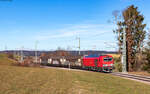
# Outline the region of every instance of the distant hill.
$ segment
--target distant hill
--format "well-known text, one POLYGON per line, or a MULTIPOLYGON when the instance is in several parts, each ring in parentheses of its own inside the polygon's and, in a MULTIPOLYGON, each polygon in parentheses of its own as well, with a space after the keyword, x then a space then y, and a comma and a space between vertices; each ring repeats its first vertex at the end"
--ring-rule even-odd
MULTIPOLYGON (((96 51, 92 50, 89 50, 85 51, 80 51, 81 56, 82 55, 95 54, 99 55, 104 54, 115 54, 118 52, 112 51, 96 51)), ((35 56, 35 51, 32 51, 24 50, 22 51, 24 56, 35 56)), ((10 50, 6 51, 0 51, 0 53, 11 53, 20 55, 21 53, 21 51, 17 50, 10 50)), ((39 56, 43 53, 52 53, 55 51, 38 51, 38 56, 39 56)), ((79 51, 66 51, 68 52, 72 55, 79 55, 79 51)))

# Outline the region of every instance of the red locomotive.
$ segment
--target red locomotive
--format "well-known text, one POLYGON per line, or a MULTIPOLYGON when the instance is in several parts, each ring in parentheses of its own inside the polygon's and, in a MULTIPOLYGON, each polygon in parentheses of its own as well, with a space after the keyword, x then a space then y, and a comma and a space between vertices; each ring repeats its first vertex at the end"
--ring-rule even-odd
POLYGON ((95 55, 87 55, 89 56, 84 56, 83 58, 83 62, 82 66, 84 69, 93 70, 107 72, 112 72, 113 68, 114 61, 112 56, 108 55, 99 55, 101 56, 95 55))

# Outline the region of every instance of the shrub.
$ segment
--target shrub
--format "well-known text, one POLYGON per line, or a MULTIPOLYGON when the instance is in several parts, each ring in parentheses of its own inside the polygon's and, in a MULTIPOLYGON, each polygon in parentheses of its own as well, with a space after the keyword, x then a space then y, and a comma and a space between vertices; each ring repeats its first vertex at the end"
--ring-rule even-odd
POLYGON ((120 72, 122 71, 122 66, 120 58, 114 58, 114 66, 115 70, 113 71, 120 72))

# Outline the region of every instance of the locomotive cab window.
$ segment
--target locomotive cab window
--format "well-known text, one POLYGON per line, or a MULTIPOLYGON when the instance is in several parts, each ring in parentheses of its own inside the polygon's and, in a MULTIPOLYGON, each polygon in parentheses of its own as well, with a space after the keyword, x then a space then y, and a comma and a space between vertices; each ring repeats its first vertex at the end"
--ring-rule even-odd
POLYGON ((112 61, 112 58, 111 57, 107 57, 103 59, 106 63, 107 62, 112 61))

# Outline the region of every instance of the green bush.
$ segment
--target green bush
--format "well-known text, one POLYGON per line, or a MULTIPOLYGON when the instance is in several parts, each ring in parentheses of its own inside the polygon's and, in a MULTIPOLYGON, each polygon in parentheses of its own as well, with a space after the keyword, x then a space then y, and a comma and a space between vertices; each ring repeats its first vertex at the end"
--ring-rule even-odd
POLYGON ((146 63, 142 68, 142 70, 146 71, 150 73, 150 66, 146 63))
POLYGON ((115 67, 114 71, 119 72, 123 71, 122 70, 122 66, 120 58, 114 58, 114 69, 115 67))
POLYGON ((115 62, 114 66, 115 68, 114 72, 115 71, 118 72, 122 72, 122 64, 119 62, 115 62))

